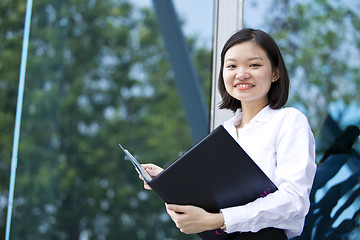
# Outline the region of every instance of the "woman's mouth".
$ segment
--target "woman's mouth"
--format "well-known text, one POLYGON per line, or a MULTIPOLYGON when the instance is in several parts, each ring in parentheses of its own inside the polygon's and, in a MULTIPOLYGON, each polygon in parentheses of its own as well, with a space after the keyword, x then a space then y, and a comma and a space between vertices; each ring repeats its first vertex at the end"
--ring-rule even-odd
POLYGON ((255 86, 254 84, 248 83, 237 83, 233 85, 235 86, 234 87, 240 90, 244 90, 249 89, 255 86))

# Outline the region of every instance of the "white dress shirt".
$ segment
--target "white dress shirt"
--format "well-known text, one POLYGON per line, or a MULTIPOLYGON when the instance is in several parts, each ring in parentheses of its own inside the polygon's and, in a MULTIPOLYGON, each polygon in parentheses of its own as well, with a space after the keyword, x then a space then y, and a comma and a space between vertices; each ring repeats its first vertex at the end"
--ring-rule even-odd
POLYGON ((272 227, 281 229, 285 229, 285 233, 289 238, 300 235, 303 229, 305 217, 308 212, 310 205, 309 196, 316 170, 315 157, 315 143, 313 135, 306 116, 299 111, 293 108, 283 108, 275 111, 266 105, 248 124, 237 130, 235 126, 239 124, 242 118, 242 114, 240 113, 224 123, 224 127, 262 170, 275 184, 279 190, 245 205, 222 209, 221 210, 225 219, 226 231, 230 233, 238 231, 245 232, 256 232, 263 228, 272 227))

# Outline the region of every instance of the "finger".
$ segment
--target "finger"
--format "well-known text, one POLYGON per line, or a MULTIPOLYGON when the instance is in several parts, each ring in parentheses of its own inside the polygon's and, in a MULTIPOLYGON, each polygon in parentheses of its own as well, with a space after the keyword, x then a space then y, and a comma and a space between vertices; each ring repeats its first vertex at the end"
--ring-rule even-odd
POLYGON ((167 210, 168 209, 171 211, 175 212, 179 214, 185 213, 188 208, 187 206, 181 205, 171 204, 167 204, 166 208, 167 206, 167 210))
POLYGON ((155 177, 163 170, 159 169, 145 169, 145 170, 151 177, 155 177))
POLYGON ((141 165, 144 170, 151 169, 152 168, 151 164, 141 164, 141 165))
POLYGON ((153 173, 157 175, 159 173, 164 170, 163 169, 163 168, 160 167, 154 164, 143 164, 140 166, 142 166, 144 170, 149 171, 153 171, 153 173))
POLYGON ((174 211, 170 210, 167 208, 166 209, 167 212, 170 216, 171 217, 173 213, 174 215, 174 211))
POLYGON ((152 190, 152 189, 149 185, 144 182, 144 188, 147 190, 152 190))
POLYGON ((174 211, 170 210, 169 210, 167 207, 166 210, 171 219, 175 222, 176 225, 177 223, 177 215, 174 211))
POLYGON ((156 169, 161 167, 156 166, 158 165, 147 163, 149 164, 141 164, 141 166, 145 169, 156 169))
MULTIPOLYGON (((172 207, 169 208, 168 206, 171 205, 169 206, 173 206, 173 205, 169 204, 166 204, 165 202, 166 210, 167 211, 169 215, 176 216, 178 214, 182 214, 171 209, 172 207)), ((175 204, 174 207, 175 206, 176 206, 175 204)))

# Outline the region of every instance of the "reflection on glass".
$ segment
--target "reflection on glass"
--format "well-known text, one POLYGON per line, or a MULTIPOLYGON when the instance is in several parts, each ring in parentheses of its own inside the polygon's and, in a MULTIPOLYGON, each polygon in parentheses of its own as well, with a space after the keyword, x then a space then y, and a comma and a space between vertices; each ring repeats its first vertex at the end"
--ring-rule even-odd
POLYGON ((318 175, 315 181, 312 197, 313 204, 306 222, 304 233, 299 239, 335 239, 342 235, 348 239, 358 239, 360 235, 360 229, 355 227, 359 222, 360 191, 358 181, 359 174, 360 148, 359 142, 360 112, 360 100, 358 92, 360 88, 359 73, 360 45, 360 37, 357 33, 360 28, 360 6, 358 1, 331 1, 327 0, 315 1, 292 1, 276 0, 268 1, 267 5, 255 0, 245 1, 245 27, 260 28, 266 30, 276 39, 282 51, 290 73, 292 86, 289 105, 297 107, 308 116, 317 140, 318 175))
MULTIPOLYGON (((180 152, 187 150, 193 144, 174 81, 174 75, 168 60, 152 6, 139 6, 134 1, 92 0, 81 0, 74 2, 60 1, 50 2, 41 0, 34 3, 30 40, 23 115, 21 130, 19 157, 11 232, 11 239, 125 239, 160 239, 169 238, 178 239, 179 233, 167 216, 162 201, 155 195, 144 190, 141 182, 129 163, 124 161, 117 143, 122 142, 135 151, 140 162, 152 162, 165 166, 175 160, 180 152)), ((10 157, 19 64, 19 51, 22 37, 25 2, 17 1, 5 1, 0 8, 5 15, 1 15, 0 50, 0 123, 1 130, 0 187, 0 228, 4 230, 8 182, 8 163, 10 157)), ((209 103, 210 69, 211 59, 209 45, 200 44, 204 41, 193 34, 187 39, 204 94, 209 103)), ((197 236, 181 236, 185 239, 193 239, 197 236)), ((213 6, 211 0, 204 3, 213 6)), ((180 17, 186 22, 185 16, 180 17)))

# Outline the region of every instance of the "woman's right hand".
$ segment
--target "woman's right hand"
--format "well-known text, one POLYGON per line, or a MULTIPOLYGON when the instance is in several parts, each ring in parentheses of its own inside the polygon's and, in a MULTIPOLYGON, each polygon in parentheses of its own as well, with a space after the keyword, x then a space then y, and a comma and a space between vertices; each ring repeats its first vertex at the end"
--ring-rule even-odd
MULTIPOLYGON (((153 178, 157 176, 159 173, 163 171, 163 168, 160 167, 154 164, 142 164, 143 169, 153 178)), ((144 180, 140 174, 138 177, 144 181, 144 188, 148 190, 151 190, 151 188, 144 180)))

